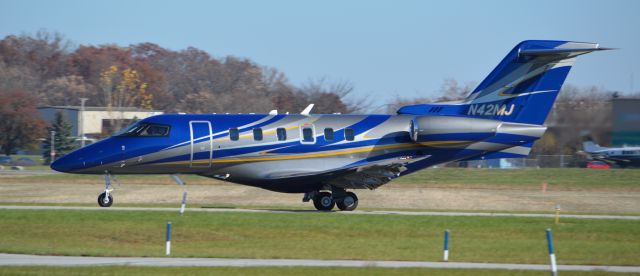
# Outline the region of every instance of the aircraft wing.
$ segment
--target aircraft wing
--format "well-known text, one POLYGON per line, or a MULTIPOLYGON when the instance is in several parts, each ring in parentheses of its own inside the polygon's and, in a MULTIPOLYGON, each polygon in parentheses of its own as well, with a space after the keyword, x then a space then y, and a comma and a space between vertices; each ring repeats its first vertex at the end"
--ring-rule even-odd
POLYGON ((627 163, 631 162, 631 160, 623 158, 607 157, 601 156, 597 156, 597 157, 593 159, 596 159, 609 162, 627 163))
POLYGON ((590 158, 594 160, 596 160, 611 164, 620 163, 628 163, 632 161, 628 159, 611 157, 600 154, 588 152, 579 152, 577 153, 583 154, 590 158))
POLYGON ((401 163, 391 163, 387 164, 378 164, 354 168, 348 169, 335 175, 335 177, 328 181, 328 184, 347 189, 362 189, 364 188, 372 190, 377 188, 389 182, 393 179, 399 176, 400 173, 406 170, 405 164, 401 163))

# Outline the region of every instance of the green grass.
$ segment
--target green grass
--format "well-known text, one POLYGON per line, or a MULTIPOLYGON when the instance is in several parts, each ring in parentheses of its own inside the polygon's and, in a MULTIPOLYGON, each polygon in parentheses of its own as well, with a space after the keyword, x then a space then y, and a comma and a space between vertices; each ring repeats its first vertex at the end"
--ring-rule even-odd
POLYGON ((500 217, 449 217, 370 215, 347 215, 336 213, 304 212, 296 213, 200 213, 190 212, 181 217, 176 212, 78 211, 1 210, 0 218, 0 252, 37 254, 105 256, 163 256, 166 221, 173 221, 172 256, 179 257, 334 259, 437 261, 441 258, 443 229, 450 229, 452 235, 450 260, 464 262, 494 262, 546 264, 548 259, 544 231, 548 226, 554 229, 559 264, 640 265, 640 222, 625 220, 598 220, 564 219, 561 225, 553 225, 553 219, 500 217))
MULTIPOLYGON (((511 169, 437 168, 423 170, 397 179, 387 185, 397 186, 415 184, 442 187, 463 187, 508 186, 512 188, 534 188, 539 189, 542 182, 548 182, 550 189, 632 189, 636 190, 640 189, 640 169, 618 169, 602 170, 578 168, 511 169)), ((40 182, 53 183, 66 183, 70 181, 79 182, 98 183, 102 181, 101 176, 93 175, 56 174, 52 175, 41 175, 4 177, 3 181, 30 183, 40 182)), ((127 184, 175 184, 167 175, 123 175, 117 177, 121 182, 127 184)), ((211 179, 193 175, 182 175, 183 180, 189 184, 204 185, 212 183, 211 179)))
MULTIPOLYGON (((478 270, 450 269, 392 268, 348 268, 326 267, 319 268, 315 267, 249 267, 245 268, 231 267, 142 267, 117 266, 95 267, 17 267, 0 267, 0 275, 91 275, 187 275, 195 276, 202 275, 272 275, 276 276, 283 275, 314 275, 318 274, 327 275, 434 275, 499 275, 520 275, 524 276, 535 275, 549 275, 548 271, 524 271, 502 270, 478 270)), ((562 271, 561 275, 621 275, 617 273, 595 272, 586 272, 562 271)))
POLYGON ((456 185, 474 186, 495 185, 508 185, 514 188, 529 187, 539 188, 542 182, 548 182, 550 188, 566 188, 570 189, 622 187, 640 189, 640 169, 615 169, 603 170, 579 168, 554 168, 532 169, 494 169, 438 168, 436 169, 428 169, 396 179, 393 183, 398 184, 408 184, 423 183, 447 186, 456 185))

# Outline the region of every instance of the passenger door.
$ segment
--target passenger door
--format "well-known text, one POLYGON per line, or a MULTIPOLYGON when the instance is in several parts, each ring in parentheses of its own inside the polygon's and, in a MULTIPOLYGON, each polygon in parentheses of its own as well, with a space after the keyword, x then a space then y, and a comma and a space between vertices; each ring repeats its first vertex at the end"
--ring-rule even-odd
POLYGON ((190 159, 190 167, 210 167, 212 159, 212 141, 211 137, 212 131, 211 123, 208 121, 189 121, 190 133, 190 142, 191 146, 190 159))

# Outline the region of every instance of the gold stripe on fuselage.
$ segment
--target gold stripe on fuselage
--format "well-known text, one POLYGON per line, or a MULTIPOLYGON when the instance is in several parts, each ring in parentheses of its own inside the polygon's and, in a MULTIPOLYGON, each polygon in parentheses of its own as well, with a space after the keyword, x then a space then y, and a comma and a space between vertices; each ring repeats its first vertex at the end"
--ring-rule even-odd
POLYGON ((465 145, 473 143, 475 141, 429 141, 427 142, 423 142, 419 143, 422 145, 429 146, 454 146, 465 145))
MULTIPOLYGON (((413 144, 394 144, 396 145, 378 146, 379 147, 369 146, 361 148, 338 151, 327 152, 321 153, 303 154, 282 156, 264 157, 228 158, 230 159, 212 159, 211 163, 230 163, 245 162, 268 161, 288 160, 303 159, 334 156, 357 153, 378 151, 382 150, 406 148, 415 147, 419 147, 419 145, 413 144)), ((171 164, 175 165, 186 164, 208 164, 210 160, 196 160, 194 161, 182 161, 162 163, 159 163, 155 165, 164 165, 171 164)))

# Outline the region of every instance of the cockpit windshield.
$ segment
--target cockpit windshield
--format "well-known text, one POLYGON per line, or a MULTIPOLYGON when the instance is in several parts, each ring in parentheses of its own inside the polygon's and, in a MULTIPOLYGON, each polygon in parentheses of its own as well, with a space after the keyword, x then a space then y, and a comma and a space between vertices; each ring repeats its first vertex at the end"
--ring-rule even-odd
POLYGON ((170 129, 169 125, 158 124, 148 123, 143 123, 139 122, 132 125, 115 134, 114 136, 137 137, 164 137, 169 136, 170 129))

